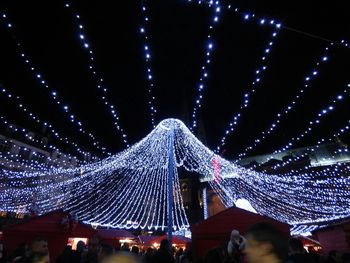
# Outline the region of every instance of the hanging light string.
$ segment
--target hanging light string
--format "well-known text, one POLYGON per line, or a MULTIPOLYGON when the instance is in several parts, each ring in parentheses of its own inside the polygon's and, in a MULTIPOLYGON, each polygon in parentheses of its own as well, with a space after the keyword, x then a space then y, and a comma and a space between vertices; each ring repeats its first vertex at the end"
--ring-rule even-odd
MULTIPOLYGON (((262 79, 262 76, 267 69, 267 58, 269 57, 276 38, 278 35, 281 24, 277 23, 276 25, 274 20, 268 21, 263 19, 259 21, 261 25, 267 24, 274 25, 275 29, 272 34, 272 39, 268 42, 267 46, 264 50, 263 56, 261 58, 262 64, 259 68, 255 70, 255 74, 254 79, 251 84, 250 90, 246 91, 243 96, 241 105, 238 112, 234 114, 221 140, 220 144, 216 147, 216 152, 219 152, 225 144, 227 139, 232 133, 235 129, 238 124, 245 109, 247 109, 250 104, 249 103, 252 96, 256 91, 262 79)), ((243 19, 248 20, 251 18, 250 15, 245 15, 243 19)))
MULTIPOLYGON (((68 154, 63 153, 59 148, 51 144, 46 143, 43 141, 35 138, 36 136, 31 134, 32 132, 24 128, 19 128, 15 125, 11 124, 4 116, 0 115, 0 122, 4 127, 12 129, 11 130, 11 132, 14 132, 19 134, 24 138, 32 143, 37 144, 35 145, 40 145, 41 149, 49 151, 54 151, 61 155, 66 155, 68 154)), ((83 159, 83 160, 80 159, 75 156, 67 155, 73 158, 75 158, 80 162, 85 163, 88 161, 85 159, 90 159, 91 157, 91 160, 95 161, 99 159, 98 157, 94 156, 89 152, 84 151, 79 148, 75 149, 83 159)), ((8 142, 13 143, 11 140, 8 142)))
MULTIPOLYGON (((299 34, 318 40, 332 44, 337 45, 344 48, 350 48, 350 46, 349 42, 344 39, 340 41, 331 40, 327 38, 311 33, 291 27, 288 26, 284 24, 280 26, 284 31, 288 31, 299 34)), ((222 5, 223 9, 229 12, 238 14, 239 15, 244 16, 248 14, 249 15, 257 20, 264 19, 259 15, 255 15, 254 12, 246 11, 242 11, 238 8, 229 3, 227 3, 222 5)), ((190 3, 193 2, 197 2, 197 4, 202 5, 208 5, 210 8, 213 1, 214 0, 185 0, 190 3)), ((278 19, 272 19, 272 20, 276 21, 278 19)))
MULTIPOLYGON (((79 147, 77 143, 71 140, 66 137, 61 136, 59 132, 53 127, 53 125, 48 122, 42 120, 28 109, 24 104, 19 96, 13 94, 3 87, 0 86, 0 95, 4 96, 8 99, 16 102, 16 107, 21 111, 25 113, 29 118, 30 119, 36 123, 42 125, 46 127, 50 130, 51 134, 60 141, 64 143, 68 146, 73 147, 73 149, 77 151, 80 155, 85 156, 90 153, 84 151, 79 147)), ((106 153, 109 154, 111 153, 106 153)))
MULTIPOLYGON (((297 156, 292 159, 288 161, 285 161, 281 164, 276 165, 275 168, 279 168, 293 163, 294 162, 306 157, 311 154, 317 149, 321 147, 321 145, 327 142, 331 142, 338 137, 342 135, 350 130, 350 120, 348 120, 345 125, 336 131, 329 137, 326 139, 322 138, 317 141, 317 146, 307 147, 302 151, 307 152, 299 156, 297 156)), ((333 154, 327 158, 323 158, 322 161, 323 162, 327 161, 340 162, 337 158, 340 154, 344 153, 348 153, 349 151, 346 146, 342 146, 337 149, 333 154)), ((264 163, 261 163, 254 165, 248 169, 250 169, 255 170, 264 166, 266 164, 264 163)), ((302 168, 303 169, 308 169, 314 167, 310 164, 302 168)), ((275 154, 271 154, 267 159, 271 160, 271 159, 275 158, 275 154)), ((267 172, 267 170, 263 170, 262 172, 267 172)), ((239 161, 235 161, 235 163, 239 163, 239 161)), ((291 172, 299 172, 297 171, 291 170, 293 171, 291 172)))
POLYGON ((208 79, 208 73, 210 64, 212 60, 211 59, 214 49, 214 44, 212 39, 213 31, 216 27, 218 23, 221 19, 221 7, 219 1, 215 1, 215 3, 212 3, 214 12, 210 22, 209 28, 209 32, 207 36, 205 48, 205 53, 204 62, 201 67, 201 75, 199 80, 197 96, 196 96, 193 110, 192 115, 192 122, 191 131, 197 126, 197 118, 198 112, 202 106, 203 93, 206 87, 208 79))
POLYGON ((70 3, 65 3, 65 7, 70 10, 76 22, 77 30, 78 34, 78 38, 82 47, 87 55, 88 55, 89 61, 88 69, 94 79, 96 83, 96 88, 102 93, 101 98, 102 102, 112 116, 114 120, 114 125, 122 138, 123 142, 127 148, 129 146, 127 139, 127 136, 124 131, 120 124, 119 115, 115 105, 112 104, 108 98, 108 90, 100 73, 98 73, 95 64, 95 60, 94 53, 86 32, 86 26, 83 24, 81 16, 78 12, 74 11, 70 3))
POLYGON ((323 109, 318 113, 316 118, 312 121, 310 121, 308 127, 298 135, 290 139, 288 143, 279 149, 274 151, 273 154, 279 153, 283 151, 287 150, 291 148, 295 142, 302 140, 305 136, 312 132, 313 128, 321 123, 321 120, 330 113, 334 111, 335 109, 336 104, 337 104, 343 101, 344 97, 347 97, 349 93, 350 85, 350 84, 347 84, 347 88, 345 89, 338 95, 334 98, 328 106, 323 109))
POLYGON ((148 89, 149 99, 148 103, 150 111, 151 120, 151 124, 154 129, 155 127, 155 121, 157 110, 155 103, 155 97, 154 93, 155 85, 155 79, 152 67, 152 51, 150 42, 149 29, 149 25, 150 17, 149 19, 147 0, 143 0, 141 3, 141 11, 143 20, 140 27, 140 33, 143 39, 143 47, 144 57, 146 64, 146 77, 148 85, 148 89))
POLYGON ((102 146, 100 142, 97 140, 93 134, 85 130, 82 123, 72 112, 69 105, 65 103, 58 98, 58 92, 50 88, 43 76, 43 74, 37 69, 33 65, 30 59, 25 53, 21 43, 18 40, 14 32, 14 26, 10 21, 7 14, 2 13, 1 17, 4 22, 12 35, 13 38, 17 44, 17 48, 20 56, 23 60, 25 64, 35 77, 38 81, 38 82, 43 88, 48 90, 50 94, 50 98, 60 107, 68 118, 69 122, 75 124, 75 127, 77 127, 79 132, 85 135, 87 135, 95 147, 105 152, 106 148, 102 146))
POLYGON ((247 155, 248 152, 252 150, 257 146, 276 130, 277 130, 282 119, 290 113, 301 99, 305 93, 308 89, 309 91, 312 80, 316 79, 319 75, 319 68, 325 63, 329 60, 329 47, 325 47, 325 52, 317 61, 316 65, 312 70, 310 74, 309 74, 304 78, 304 82, 301 88, 297 92, 290 102, 281 110, 276 114, 276 118, 272 122, 268 129, 264 130, 259 137, 254 139, 254 143, 246 147, 243 152, 242 152, 237 156, 239 157, 238 162, 243 157, 247 155))

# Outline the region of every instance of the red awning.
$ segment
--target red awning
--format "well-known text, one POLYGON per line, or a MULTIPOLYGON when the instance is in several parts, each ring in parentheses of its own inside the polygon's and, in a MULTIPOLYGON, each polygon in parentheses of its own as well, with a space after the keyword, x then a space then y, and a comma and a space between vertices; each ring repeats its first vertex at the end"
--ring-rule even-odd
POLYGON ((97 232, 97 234, 100 238, 105 239, 120 239, 124 238, 135 239, 136 237, 136 236, 129 232, 125 230, 111 229, 98 229, 97 232))

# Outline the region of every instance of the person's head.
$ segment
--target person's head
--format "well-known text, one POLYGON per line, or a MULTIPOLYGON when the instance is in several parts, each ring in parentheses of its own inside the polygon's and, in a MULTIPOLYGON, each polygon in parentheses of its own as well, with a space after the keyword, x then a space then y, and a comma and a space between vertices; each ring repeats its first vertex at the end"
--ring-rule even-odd
POLYGON ((160 244, 160 249, 169 249, 169 243, 168 239, 163 239, 160 244))
POLYGON ((337 256, 337 251, 336 250, 333 250, 329 251, 329 252, 328 256, 334 258, 338 257, 337 256))
POLYGON ((113 250, 112 246, 111 246, 107 244, 102 244, 101 243, 100 248, 98 255, 98 258, 100 261, 105 258, 112 255, 113 254, 113 250))
POLYGON ((268 261, 269 259, 273 259, 280 262, 283 262, 287 255, 288 250, 287 241, 286 237, 279 231, 273 226, 267 223, 259 223, 254 225, 247 231, 246 235, 247 241, 247 245, 245 249, 246 254, 248 258, 248 262, 252 263, 259 262, 268 261))
POLYGON ((135 254, 139 254, 139 248, 136 246, 134 246, 131 248, 131 252, 135 254))
POLYGON ((91 237, 93 238, 89 239, 88 245, 88 249, 89 253, 98 253, 99 251, 99 241, 97 237, 91 237))
POLYGON ((82 252, 85 248, 85 244, 81 239, 77 244, 77 250, 78 252, 82 252))
POLYGON ((304 251, 304 249, 303 244, 301 240, 297 238, 290 238, 288 244, 289 252, 290 254, 303 253, 304 251))
POLYGON ((240 235, 239 231, 235 229, 233 230, 232 231, 230 237, 231 242, 235 243, 239 242, 241 236, 240 235))
POLYGON ((48 242, 44 239, 39 238, 34 240, 31 246, 31 250, 33 254, 44 255, 48 254, 48 242))
POLYGON ((152 255, 154 251, 150 246, 148 249, 147 247, 146 254, 152 255))

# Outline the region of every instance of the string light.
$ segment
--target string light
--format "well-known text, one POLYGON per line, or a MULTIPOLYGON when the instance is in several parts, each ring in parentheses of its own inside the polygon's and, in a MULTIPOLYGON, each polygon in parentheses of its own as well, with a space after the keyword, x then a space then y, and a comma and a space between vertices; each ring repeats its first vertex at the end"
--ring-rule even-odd
POLYGON ((211 61, 212 54, 214 49, 214 44, 212 38, 212 32, 217 24, 221 15, 221 9, 219 1, 216 1, 213 5, 213 7, 214 13, 209 26, 209 32, 207 36, 207 38, 205 50, 205 54, 204 63, 202 64, 201 71, 201 76, 199 80, 198 89, 198 94, 195 100, 194 106, 192 114, 192 124, 191 129, 193 132, 193 130, 197 125, 197 115, 199 110, 202 106, 201 104, 203 97, 203 93, 206 87, 208 78, 208 71, 211 61))
MULTIPOLYGON (((114 120, 114 125, 120 134, 124 143, 126 147, 130 147, 127 140, 127 136, 124 131, 120 124, 118 112, 115 106, 108 99, 108 91, 107 86, 104 85, 104 80, 101 76, 101 74, 98 74, 96 67, 94 63, 95 59, 93 50, 87 39, 86 26, 82 22, 81 16, 76 12, 72 12, 76 22, 78 34, 81 45, 84 49, 88 55, 89 59, 89 71, 92 75, 96 82, 96 88, 103 93, 101 97, 103 103, 112 116, 114 120)), ((65 7, 68 9, 72 9, 71 4, 66 2, 65 7)))
POLYGON ((289 140, 289 141, 285 146, 281 147, 281 149, 274 151, 274 154, 277 153, 284 151, 292 147, 294 142, 299 141, 312 131, 313 128, 317 125, 319 125, 322 119, 335 109, 335 105, 343 100, 343 96, 347 94, 350 87, 350 84, 347 84, 347 89, 343 90, 341 94, 336 96, 336 98, 332 100, 332 102, 318 113, 316 118, 312 121, 310 121, 308 127, 302 132, 297 136, 296 136, 289 140))
POLYGON ((149 29, 149 17, 147 13, 148 10, 147 5, 147 0, 143 0, 141 6, 141 12, 143 16, 143 20, 142 24, 140 28, 140 33, 143 39, 143 47, 144 57, 146 64, 146 77, 148 84, 149 101, 148 102, 150 110, 151 120, 152 127, 155 128, 155 118, 157 111, 155 103, 155 96, 153 91, 155 87, 155 81, 152 66, 152 55, 151 57, 152 52, 150 44, 150 38, 148 33, 149 29))
MULTIPOLYGON (((25 53, 21 43, 18 41, 16 35, 15 37, 13 26, 11 26, 11 31, 13 39, 17 42, 17 47, 21 58, 22 58, 26 65, 37 79, 39 84, 44 88, 49 90, 50 96, 55 102, 58 105, 63 108, 63 111, 68 118, 69 122, 75 124, 79 132, 87 135, 92 142, 95 147, 105 152, 106 148, 101 146, 101 144, 95 137, 92 133, 88 132, 84 129, 81 121, 74 115, 70 109, 69 105, 60 100, 56 91, 52 90, 44 79, 42 73, 34 67, 29 58, 25 53)), ((3 13, 2 17, 6 24, 9 20, 7 15, 3 13)))
POLYGON ((311 81, 316 78, 319 74, 319 67, 323 64, 328 61, 329 56, 328 52, 330 47, 325 47, 325 53, 319 59, 311 73, 304 78, 304 82, 302 87, 287 105, 284 109, 277 113, 275 119, 267 130, 263 131, 259 137, 254 139, 254 143, 251 145, 246 147, 244 151, 237 156, 239 157, 238 161, 243 157, 247 155, 248 152, 252 150, 263 141, 278 128, 282 118, 292 112, 294 108, 298 102, 303 96, 305 94, 305 90, 308 90, 311 81))
POLYGON ((216 151, 217 152, 219 152, 224 145, 225 145, 227 137, 233 133, 235 126, 237 126, 241 118, 241 116, 243 112, 247 107, 248 109, 250 99, 252 94, 254 94, 258 86, 261 82, 262 76, 264 71, 266 71, 267 67, 266 61, 268 57, 271 53, 272 46, 274 45, 274 40, 277 36, 279 31, 278 32, 279 26, 278 28, 276 24, 276 31, 273 31, 272 35, 272 39, 269 42, 267 46, 264 50, 264 54, 261 58, 262 64, 256 71, 255 69, 255 80, 251 83, 251 87, 250 90, 245 92, 242 99, 242 103, 238 112, 234 114, 234 115, 225 132, 224 135, 221 140, 220 145, 217 146, 216 151))
MULTIPOLYGON (((70 146, 80 154, 84 156, 90 153, 86 153, 88 152, 82 150, 75 142, 70 140, 66 137, 62 137, 59 132, 55 129, 53 127, 49 122, 40 120, 38 116, 37 116, 33 113, 25 106, 20 97, 11 93, 6 89, 5 88, 0 86, 0 94, 4 95, 5 97, 6 98, 16 102, 16 105, 19 110, 23 112, 32 120, 36 123, 42 125, 43 125, 49 129, 53 137, 57 138, 60 141, 64 143, 69 146, 70 146)), ((111 153, 106 153, 109 154, 111 153)))

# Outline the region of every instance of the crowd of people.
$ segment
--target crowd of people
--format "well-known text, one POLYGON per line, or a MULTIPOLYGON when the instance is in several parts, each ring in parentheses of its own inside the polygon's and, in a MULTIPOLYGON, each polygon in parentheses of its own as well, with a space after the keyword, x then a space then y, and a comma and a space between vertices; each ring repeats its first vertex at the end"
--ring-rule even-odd
MULTIPOLYGON (((67 246, 57 258, 55 263, 193 263, 303 263, 350 263, 350 253, 345 253, 341 254, 336 251, 331 251, 327 256, 322 256, 313 251, 306 251, 301 240, 297 238, 291 238, 289 239, 272 225, 265 223, 260 223, 252 226, 243 237, 237 229, 231 232, 230 239, 226 247, 219 247, 209 250, 202 259, 193 260, 192 256, 191 249, 184 250, 180 247, 176 252, 167 239, 162 240, 158 250, 151 248, 140 251, 139 247, 135 246, 130 247, 126 242, 122 247, 116 249, 109 245, 102 243, 96 238, 91 238, 86 246, 84 242, 79 241, 76 250, 72 250, 72 246, 67 246)), ((23 243, 9 258, 3 259, 1 263, 50 263, 48 244, 46 240, 41 239, 37 239, 29 246, 23 243)))

